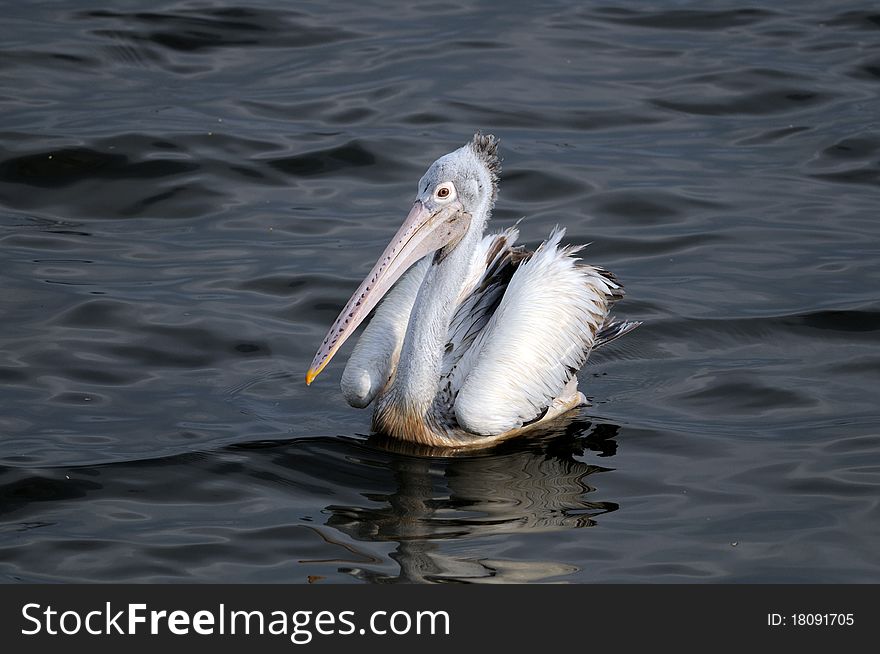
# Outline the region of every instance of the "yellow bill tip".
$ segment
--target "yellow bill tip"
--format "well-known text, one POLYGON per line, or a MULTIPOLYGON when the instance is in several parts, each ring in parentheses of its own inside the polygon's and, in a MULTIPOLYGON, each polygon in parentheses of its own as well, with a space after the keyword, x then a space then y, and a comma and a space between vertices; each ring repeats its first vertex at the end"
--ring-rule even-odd
POLYGON ((325 359, 323 363, 316 367, 310 367, 306 374, 305 379, 307 386, 311 384, 314 379, 320 374, 330 359, 325 359))

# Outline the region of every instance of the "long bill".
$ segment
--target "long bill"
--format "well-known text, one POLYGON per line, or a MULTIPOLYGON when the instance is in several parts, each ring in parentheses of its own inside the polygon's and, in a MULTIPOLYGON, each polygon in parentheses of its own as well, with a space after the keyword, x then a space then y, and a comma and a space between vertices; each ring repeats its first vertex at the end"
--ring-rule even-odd
POLYGON ((325 337, 306 374, 306 385, 310 384, 326 366, 338 350, 399 278, 415 263, 429 253, 458 242, 467 230, 470 223, 470 217, 457 201, 431 212, 421 201, 416 201, 404 222, 369 273, 342 310, 325 337))

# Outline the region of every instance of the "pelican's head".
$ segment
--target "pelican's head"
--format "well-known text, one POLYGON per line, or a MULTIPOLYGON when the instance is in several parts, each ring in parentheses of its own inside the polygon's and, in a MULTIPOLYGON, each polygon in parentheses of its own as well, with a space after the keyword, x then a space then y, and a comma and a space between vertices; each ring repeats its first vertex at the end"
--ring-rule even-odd
POLYGON ((498 140, 494 136, 477 133, 468 144, 434 161, 419 183, 416 201, 400 228, 365 279, 343 309, 324 339, 306 375, 306 383, 310 384, 329 362, 345 341, 405 271, 424 256, 436 251, 454 248, 469 230, 482 232, 495 201, 500 163, 497 153, 498 140))
POLYGON ((419 182, 417 200, 429 211, 439 210, 448 205, 470 215, 473 222, 482 222, 471 226, 481 231, 492 210, 496 198, 500 168, 500 160, 497 154, 498 140, 492 135, 484 135, 477 133, 470 142, 458 149, 441 157, 431 165, 419 182))

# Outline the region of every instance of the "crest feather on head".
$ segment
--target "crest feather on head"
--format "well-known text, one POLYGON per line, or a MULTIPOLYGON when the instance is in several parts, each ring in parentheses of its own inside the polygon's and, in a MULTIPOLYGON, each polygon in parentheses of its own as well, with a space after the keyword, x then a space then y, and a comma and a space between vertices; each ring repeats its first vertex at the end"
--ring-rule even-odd
POLYGON ((490 174, 493 188, 493 199, 497 192, 501 169, 501 160, 497 152, 499 143, 499 139, 491 134, 483 134, 477 131, 474 135, 472 140, 469 145, 474 154, 485 164, 490 174))

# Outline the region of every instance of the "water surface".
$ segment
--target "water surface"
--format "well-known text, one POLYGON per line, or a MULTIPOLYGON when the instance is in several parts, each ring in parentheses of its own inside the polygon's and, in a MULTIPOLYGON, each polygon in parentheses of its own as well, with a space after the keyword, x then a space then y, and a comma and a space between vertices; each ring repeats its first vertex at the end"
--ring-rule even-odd
POLYGON ((0 42, 0 385, 0 578, 4 581, 579 582, 862 582, 880 579, 880 353, 879 205, 880 199, 880 13, 867 2, 695 3, 506 3, 446 2, 407 8, 390 3, 88 2, 6 3, 0 42), (302 377, 326 329, 402 220, 426 166, 480 128, 501 136, 505 170, 492 226, 506 228, 522 216, 521 237, 534 246, 559 222, 573 243, 591 242, 584 258, 613 270, 628 287, 619 315, 646 322, 638 331, 593 356, 580 384, 592 403, 570 427, 465 457, 426 457, 369 436, 369 414, 346 406, 337 387, 348 347, 310 389, 302 377))

